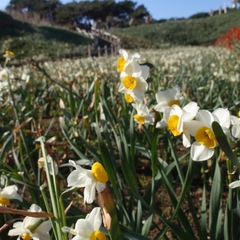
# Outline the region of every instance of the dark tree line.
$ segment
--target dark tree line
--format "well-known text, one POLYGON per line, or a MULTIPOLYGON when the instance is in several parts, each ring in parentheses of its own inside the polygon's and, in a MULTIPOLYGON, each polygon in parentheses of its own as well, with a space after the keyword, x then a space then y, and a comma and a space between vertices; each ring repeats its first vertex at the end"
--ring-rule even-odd
POLYGON ((137 7, 137 3, 132 1, 128 0, 121 1, 117 3, 113 0, 104 0, 82 1, 77 2, 75 1, 66 4, 62 4, 60 0, 10 0, 7 10, 13 10, 38 13, 41 17, 49 19, 53 23, 57 25, 72 25, 78 23, 82 23, 87 20, 92 20, 96 22, 101 22, 103 23, 114 19, 118 21, 125 22, 129 21, 130 19, 139 20, 143 20, 149 13, 143 4, 138 6, 137 7))

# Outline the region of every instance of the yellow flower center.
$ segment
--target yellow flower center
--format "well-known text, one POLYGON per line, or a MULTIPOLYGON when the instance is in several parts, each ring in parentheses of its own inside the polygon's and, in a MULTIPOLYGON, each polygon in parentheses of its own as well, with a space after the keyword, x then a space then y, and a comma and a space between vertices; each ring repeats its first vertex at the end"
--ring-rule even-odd
POLYGON ((126 102, 130 103, 133 102, 133 99, 130 94, 124 94, 124 95, 126 102))
POLYGON ((35 145, 36 150, 37 149, 41 149, 41 144, 37 143, 35 145))
POLYGON ((180 106, 180 101, 178 100, 173 100, 169 102, 168 105, 170 107, 174 105, 176 105, 180 106))
POLYGON ((171 131, 174 136, 178 136, 182 133, 178 131, 178 127, 179 117, 177 115, 173 115, 169 117, 168 122, 168 130, 171 131))
POLYGON ((124 66, 126 62, 124 59, 125 58, 120 57, 119 59, 118 57, 118 63, 117 70, 118 72, 122 72, 124 70, 124 66))
POLYGON ((10 51, 6 51, 5 54, 10 56, 14 56, 14 53, 10 51))
POLYGON ((30 235, 29 233, 24 233, 21 237, 21 239, 26 240, 32 240, 33 239, 30 235))
POLYGON ((101 164, 102 163, 97 162, 93 164, 92 167, 92 173, 95 178, 98 182, 105 183, 108 181, 108 177, 107 173, 101 164))
POLYGON ((107 238, 106 237, 102 232, 98 231, 95 231, 91 234, 90 239, 91 240, 106 240, 107 238))
POLYGON ((1 198, 0 196, 0 206, 10 206, 10 200, 5 198, 1 198))
POLYGON ((4 74, 1 76, 2 80, 7 80, 8 76, 5 74, 4 74))
POLYGON ((196 141, 200 143, 209 148, 215 148, 217 144, 217 140, 216 140, 215 136, 210 128, 204 126, 200 128, 199 128, 196 133, 195 136, 196 141))
POLYGON ((128 89, 131 90, 135 88, 137 84, 137 82, 136 78, 135 78, 131 76, 127 76, 123 78, 123 84, 127 90, 128 89))
POLYGON ((238 111, 238 117, 240 117, 240 111, 238 111))
POLYGON ((137 114, 133 116, 135 120, 139 123, 143 125, 144 123, 145 125, 145 119, 141 116, 137 114))
POLYGON ((44 166, 44 161, 38 161, 37 164, 38 162, 38 167, 41 168, 44 166))

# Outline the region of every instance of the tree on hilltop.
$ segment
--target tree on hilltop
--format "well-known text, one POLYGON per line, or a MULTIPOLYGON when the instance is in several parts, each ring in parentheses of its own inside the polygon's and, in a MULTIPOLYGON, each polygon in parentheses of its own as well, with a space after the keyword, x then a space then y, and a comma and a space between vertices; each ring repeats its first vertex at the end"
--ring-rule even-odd
POLYGON ((149 14, 144 5, 136 7, 137 3, 130 0, 121 1, 117 3, 113 0, 103 0, 81 1, 78 2, 74 1, 66 4, 62 4, 59 0, 10 0, 10 2, 6 9, 13 10, 18 10, 22 12, 37 13, 43 18, 48 18, 52 21, 54 20, 56 24, 67 25, 72 25, 77 22, 80 22, 85 19, 91 19, 95 21, 104 23, 113 19, 117 19, 118 21, 125 22, 129 21, 131 19, 142 20, 149 14))

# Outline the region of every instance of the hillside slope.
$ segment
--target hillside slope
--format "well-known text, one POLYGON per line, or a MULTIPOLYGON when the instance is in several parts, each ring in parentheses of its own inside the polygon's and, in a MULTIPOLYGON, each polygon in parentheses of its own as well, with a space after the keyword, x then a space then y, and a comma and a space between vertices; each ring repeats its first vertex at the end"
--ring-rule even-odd
POLYGON ((236 10, 226 13, 228 14, 215 15, 211 17, 193 19, 175 20, 171 20, 161 23, 155 23, 142 25, 126 28, 115 28, 111 29, 111 33, 115 34, 123 39, 123 45, 127 48, 136 48, 140 47, 149 48, 156 48, 168 46, 179 45, 207 45, 211 44, 221 35, 225 33, 233 26, 240 27, 240 10, 236 10))
MULTIPOLYGON (((0 11, 0 52, 3 53, 7 50, 10 50, 14 52, 17 58, 34 57, 51 57, 59 55, 70 54, 76 52, 80 55, 85 55, 87 50, 86 47, 87 44, 92 43, 92 39, 88 38, 83 35, 81 35, 76 32, 65 29, 48 26, 41 26, 33 25, 15 20, 9 15, 4 12, 0 11)), ((3 61, 2 54, 0 54, 0 61, 3 61)))
MULTIPOLYGON (((183 45, 207 45, 211 44, 221 35, 227 32, 233 26, 240 27, 240 10, 236 10, 227 13, 210 17, 192 19, 176 20, 170 20, 160 23, 153 23, 130 27, 122 28, 111 28, 109 32, 121 37, 122 47, 127 49, 150 48, 159 48, 183 45)), ((93 40, 70 30, 48 26, 39 26, 30 24, 15 20, 10 15, 0 11, 0 63, 4 61, 2 55, 6 50, 10 50, 14 52, 17 59, 31 58, 40 59, 51 57, 55 58, 59 56, 65 56, 69 57, 76 56, 87 56, 87 47, 93 40)))

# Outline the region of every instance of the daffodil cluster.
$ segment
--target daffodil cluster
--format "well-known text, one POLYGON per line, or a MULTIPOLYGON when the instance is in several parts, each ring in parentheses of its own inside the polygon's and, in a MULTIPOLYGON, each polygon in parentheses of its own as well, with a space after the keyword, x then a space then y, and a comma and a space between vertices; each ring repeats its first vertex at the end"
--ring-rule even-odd
POLYGON ((137 113, 134 117, 135 121, 141 124, 150 124, 155 125, 156 128, 167 128, 175 137, 182 135, 182 139, 183 145, 187 148, 191 148, 190 151, 191 158, 195 161, 204 161, 209 159, 214 155, 214 150, 218 145, 217 140, 212 128, 212 123, 217 121, 227 136, 236 138, 240 137, 240 122, 238 118, 230 115, 229 110, 224 108, 218 108, 213 111, 205 110, 201 110, 196 102, 189 102, 185 105, 183 105, 185 99, 178 86, 175 86, 169 89, 160 91, 155 94, 156 100, 156 105, 150 110, 148 109, 145 93, 149 87, 147 81, 150 69, 147 65, 141 65, 138 63, 140 58, 140 54, 133 54, 131 57, 124 49, 119 50, 120 56, 118 62, 117 71, 120 72, 120 79, 119 92, 124 93, 126 101, 133 104, 131 105, 136 109, 137 113), (155 122, 155 114, 160 114, 162 117, 160 121, 155 122))
MULTIPOLYGON (((22 91, 26 89, 27 84, 29 83, 30 77, 28 73, 23 71, 22 76, 17 76, 14 71, 10 70, 5 65, 2 69, 0 65, 0 102, 2 102, 5 104, 13 104, 13 100, 16 104, 22 100, 22 91), (12 92, 12 96, 10 96, 9 92, 12 92)), ((6 59, 6 63, 11 60, 14 56, 14 53, 10 51, 5 51, 7 52, 3 55, 6 59)))
POLYGON ((121 49, 119 52, 121 56, 118 60, 118 65, 117 70, 120 74, 120 80, 121 80, 118 91, 121 93, 123 93, 125 98, 128 103, 132 103, 132 106, 136 109, 137 113, 134 117, 135 121, 141 124, 154 124, 154 114, 149 112, 148 108, 144 101, 145 93, 147 91, 148 87, 147 79, 149 75, 149 67, 146 65, 140 65, 138 62, 140 56, 139 54, 129 55, 125 50, 121 49))
POLYGON ((76 224, 74 229, 67 227, 63 227, 62 230, 64 232, 68 232, 70 233, 75 236, 71 239, 74 240, 105 240, 107 239, 105 235, 100 231, 99 230, 101 226, 102 222, 101 210, 100 207, 95 207, 86 217, 85 219, 81 219, 77 220, 76 224))
MULTIPOLYGON (((50 221, 45 219, 46 218, 40 218, 28 216, 24 218, 22 222, 15 222, 13 225, 13 229, 10 230, 8 234, 10 236, 20 236, 16 239, 31 240, 31 239, 38 240, 51 240, 49 232, 51 229, 51 225, 50 221)), ((42 212, 42 210, 38 205, 34 204, 32 204, 29 210, 31 212, 42 212)))
POLYGON ((101 163, 96 162, 92 165, 91 170, 85 169, 76 163, 75 161, 69 160, 69 165, 75 168, 69 175, 67 179, 68 187, 77 188, 84 188, 84 202, 91 204, 96 198, 96 191, 99 195, 98 203, 100 207, 96 207, 87 215, 85 219, 80 219, 76 222, 75 229, 72 229, 68 227, 63 227, 62 231, 71 233, 75 236, 71 239, 78 240, 92 240, 96 239, 102 240, 106 240, 106 237, 99 229, 102 223, 102 216, 101 211, 103 212, 104 226, 109 230, 111 223, 107 225, 107 222, 111 221, 104 205, 104 200, 101 194, 104 190, 106 188, 106 184, 108 180, 108 175, 101 163))

